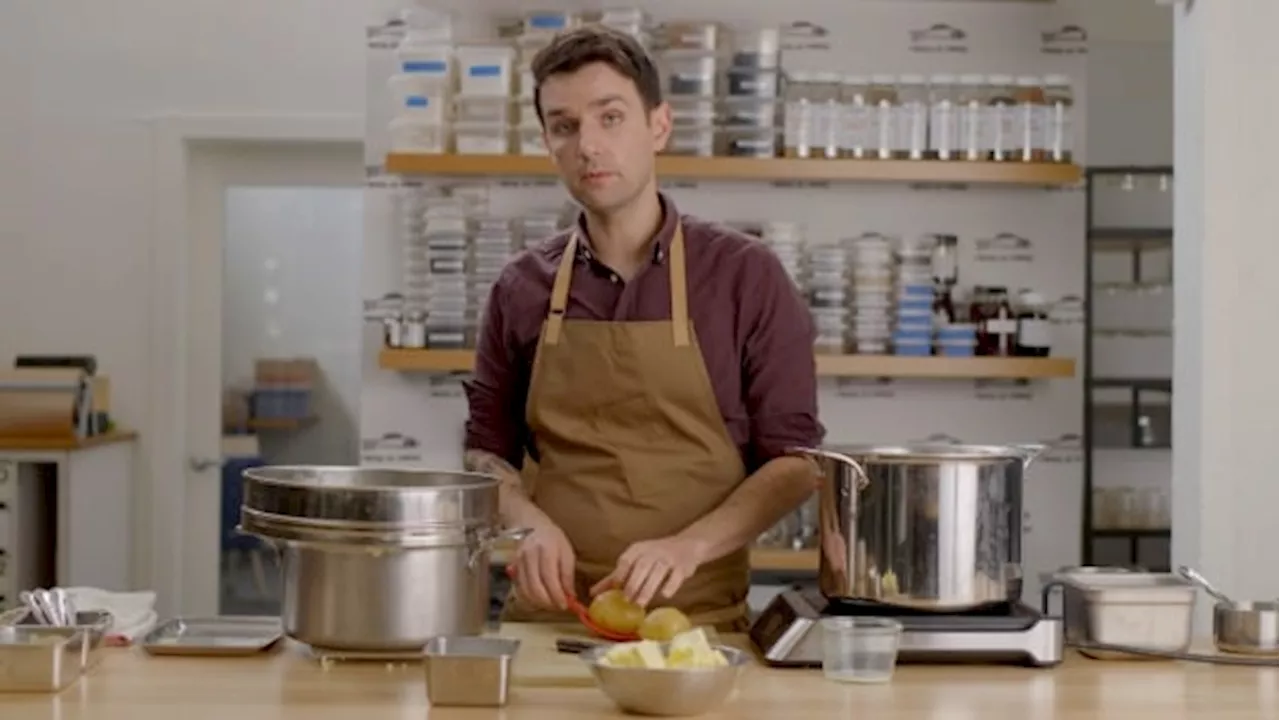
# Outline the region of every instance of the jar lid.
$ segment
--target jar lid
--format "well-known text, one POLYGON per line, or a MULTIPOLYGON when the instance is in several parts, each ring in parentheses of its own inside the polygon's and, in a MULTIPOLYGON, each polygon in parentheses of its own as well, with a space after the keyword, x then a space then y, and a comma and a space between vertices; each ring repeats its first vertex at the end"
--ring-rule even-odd
POLYGON ((788 80, 795 83, 804 83, 813 82, 816 73, 805 71, 794 71, 785 73, 788 80))
POLYGON ((1009 85, 1013 84, 1013 76, 1011 75, 997 74, 988 76, 988 82, 995 85, 1009 85))
POLYGON ((824 72, 815 73, 814 78, 815 82, 830 83, 839 83, 841 77, 838 73, 827 71, 822 71, 824 72))
POLYGON ((923 75, 913 74, 903 74, 905 75, 900 75, 898 79, 899 83, 906 85, 920 85, 925 83, 925 79, 923 75))
POLYGON ((1066 75, 1058 74, 1051 74, 1044 77, 1044 81, 1045 85, 1064 86, 1070 86, 1071 84, 1070 78, 1066 75))
POLYGON ((885 74, 876 74, 871 76, 871 83, 879 85, 892 85, 894 82, 894 76, 885 74))
POLYGON ((984 82, 984 76, 977 74, 967 74, 959 76, 959 80, 960 84, 969 85, 982 85, 984 82))
POLYGON ((842 78, 841 83, 848 85, 864 85, 868 84, 868 78, 863 75, 847 75, 842 78))
POLYGON ((930 77, 930 83, 933 85, 950 85, 956 83, 956 76, 949 74, 938 74, 930 77))
POLYGON ((1035 87, 1041 85, 1041 79, 1035 76, 1019 76, 1016 81, 1016 84, 1021 87, 1035 87))

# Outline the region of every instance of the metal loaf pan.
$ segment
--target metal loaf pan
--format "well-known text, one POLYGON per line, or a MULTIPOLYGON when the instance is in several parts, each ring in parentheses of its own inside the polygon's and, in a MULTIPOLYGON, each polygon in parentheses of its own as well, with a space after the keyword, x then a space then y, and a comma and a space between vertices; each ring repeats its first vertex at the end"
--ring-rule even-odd
POLYGON ((87 632, 75 628, 40 626, 15 626, 0 627, 0 692, 57 692, 69 686, 82 676, 87 665, 90 644, 87 632))
POLYGON ((86 632, 88 645, 85 649, 84 658, 86 668, 93 666, 100 657, 99 651, 102 647, 106 636, 113 621, 111 614, 105 611, 77 611, 74 625, 63 627, 52 627, 40 624, 29 613, 15 626, 21 628, 42 628, 70 633, 77 631, 86 632))
POLYGON ((1195 587, 1177 575, 1167 573, 1125 572, 1107 573, 1081 569, 1059 573, 1053 577, 1063 587, 1063 616, 1067 644, 1075 647, 1084 655, 1097 659, 1150 659, 1151 655, 1137 655, 1110 648, 1131 648, 1138 650, 1171 653, 1186 652, 1191 645, 1193 614, 1197 591, 1195 587), (1108 646, 1106 650, 1090 647, 1095 645, 1108 646))
POLYGON ((520 645, 520 640, 492 637, 459 636, 433 638, 424 649, 427 696, 430 705, 443 706, 499 707, 507 705, 512 663, 520 645))

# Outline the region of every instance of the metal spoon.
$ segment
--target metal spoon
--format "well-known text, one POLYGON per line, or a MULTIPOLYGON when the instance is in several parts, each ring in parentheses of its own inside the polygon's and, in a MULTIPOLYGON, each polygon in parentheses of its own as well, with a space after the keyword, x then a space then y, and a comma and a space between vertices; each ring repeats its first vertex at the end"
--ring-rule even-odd
POLYGON ((1233 600, 1219 590, 1202 575, 1197 571, 1187 566, 1179 566, 1178 571, 1179 575, 1200 587, 1218 601, 1228 604, 1235 604, 1233 600))
POLYGON ((57 627, 65 625, 58 607, 51 593, 46 589, 39 589, 34 592, 36 600, 40 603, 41 609, 49 625, 57 627))
POLYGON ((29 610, 32 616, 38 624, 45 625, 51 624, 45 616, 40 603, 32 592, 28 591, 21 591, 19 594, 19 599, 29 610))
POLYGON ((57 587, 52 590, 52 594, 54 603, 61 615, 62 624, 69 627, 76 625, 77 615, 76 610, 67 592, 63 588, 57 587))

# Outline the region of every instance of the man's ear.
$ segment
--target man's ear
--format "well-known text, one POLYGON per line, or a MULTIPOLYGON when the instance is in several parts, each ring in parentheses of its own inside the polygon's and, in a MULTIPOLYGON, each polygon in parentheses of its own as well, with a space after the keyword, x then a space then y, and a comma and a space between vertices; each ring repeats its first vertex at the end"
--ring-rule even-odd
POLYGON ((670 104, 664 101, 648 113, 654 149, 655 154, 665 150, 671 134, 673 122, 670 104))

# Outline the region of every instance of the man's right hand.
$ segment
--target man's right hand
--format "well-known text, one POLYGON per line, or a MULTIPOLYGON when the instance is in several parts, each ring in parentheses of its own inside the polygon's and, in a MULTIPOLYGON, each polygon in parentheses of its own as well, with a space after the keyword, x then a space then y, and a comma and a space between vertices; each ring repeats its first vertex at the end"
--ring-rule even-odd
POLYGON ((537 609, 548 610, 568 610, 567 597, 575 593, 574 577, 575 557, 572 546, 561 529, 549 520, 535 525, 531 533, 520 542, 513 565, 515 571, 513 580, 517 594, 524 603, 537 609))

